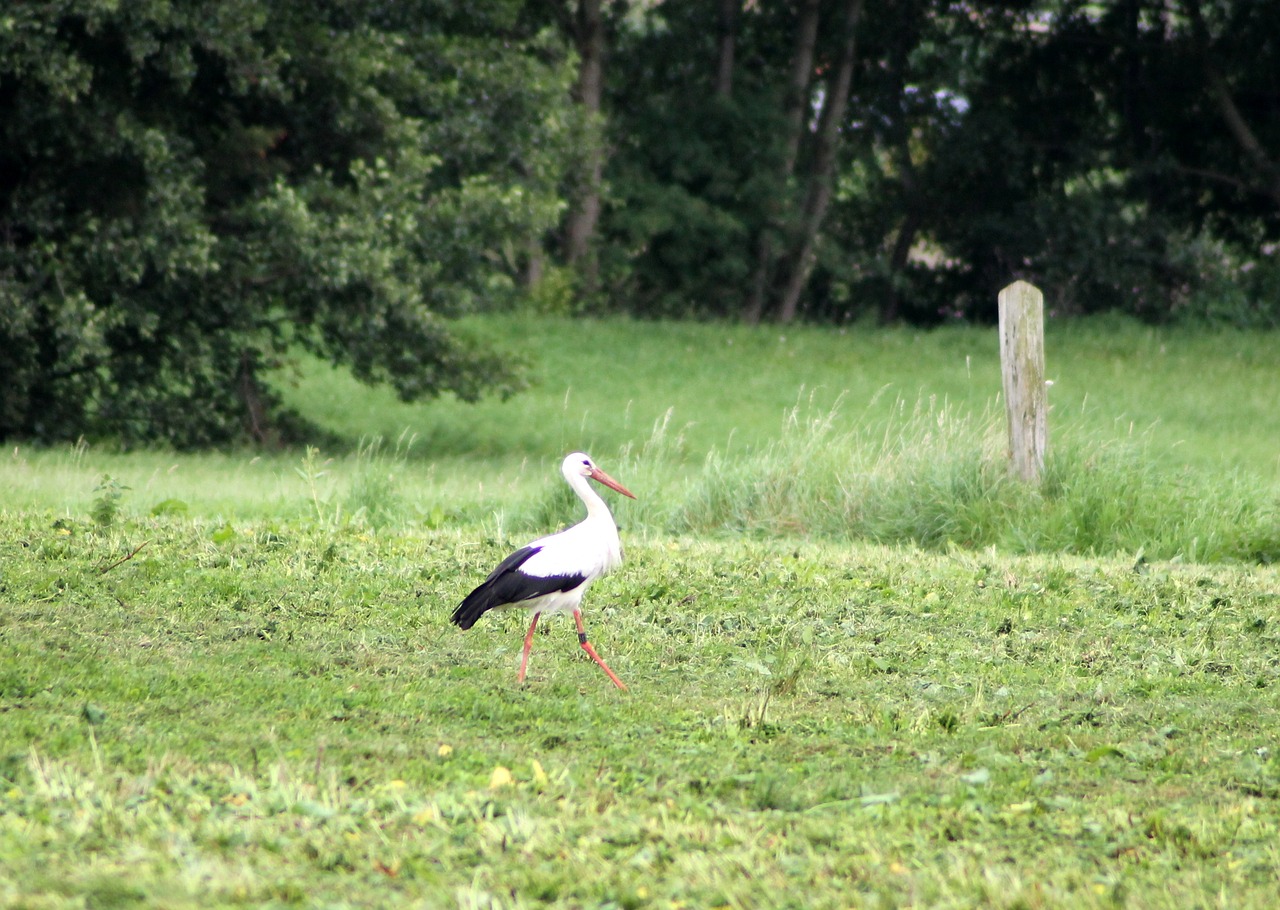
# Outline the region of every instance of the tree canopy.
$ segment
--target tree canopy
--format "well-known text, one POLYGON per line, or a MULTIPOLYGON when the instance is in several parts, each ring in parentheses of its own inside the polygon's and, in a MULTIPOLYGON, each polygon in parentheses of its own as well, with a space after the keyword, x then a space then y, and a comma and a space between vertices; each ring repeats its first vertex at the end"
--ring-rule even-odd
POLYGON ((437 0, 322 2, 47 0, 0 11, 0 376, 0 438, 73 439, 81 435, 192 446, 278 433, 277 401, 265 376, 292 351, 308 351, 410 398, 514 392, 522 381, 518 363, 457 331, 452 316, 504 306, 694 318, 939 321, 990 318, 997 289, 1018 277, 1038 283, 1059 314, 1120 310, 1156 320, 1192 315, 1263 326, 1280 323, 1280 23, 1249 0, 1008 0, 1001 2, 794 0, 790 3, 490 0, 460 8, 437 0))
POLYGON ((236 0, 129 3, 80 1, 10 6, 0 17, 0 220, 0 437, 74 438, 83 432, 187 446, 218 442, 244 432, 265 438, 274 401, 261 371, 296 346, 348 367, 363 381, 390 383, 406 400, 448 391, 470 399, 487 389, 512 391, 520 380, 508 361, 453 332, 444 317, 509 298, 517 288, 521 237, 538 237, 554 225, 563 207, 558 194, 571 71, 538 34, 519 30, 514 5, 493 4, 488 16, 455 24, 430 2, 393 4, 258 3, 236 0))
POLYGON ((842 0, 798 0, 789 4, 718 4, 734 14, 717 18, 714 4, 660 4, 638 25, 619 20, 609 116, 616 151, 609 171, 614 198, 601 243, 621 261, 616 277, 634 311, 847 320, 864 315, 931 323, 953 318, 990 318, 997 289, 1018 277, 1041 284, 1060 313, 1083 313, 1117 309, 1161 319, 1191 307, 1227 307, 1237 321, 1277 322, 1275 248, 1280 211, 1280 27, 1255 4, 1238 0, 1146 0, 865 4, 842 0), (834 133, 823 134, 824 119, 847 90, 834 133), (850 33, 855 43, 850 80, 840 79, 850 33), (828 209, 814 206, 826 181, 834 192, 828 209), (799 302, 787 294, 797 274, 805 279, 799 302), (733 79, 724 78, 726 20, 733 79))

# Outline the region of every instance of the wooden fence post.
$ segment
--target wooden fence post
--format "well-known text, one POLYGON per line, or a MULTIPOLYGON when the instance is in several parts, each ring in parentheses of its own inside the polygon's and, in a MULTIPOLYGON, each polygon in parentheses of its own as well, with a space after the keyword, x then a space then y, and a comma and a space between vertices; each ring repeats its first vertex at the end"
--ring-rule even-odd
POLYGON ((1047 398, 1045 378, 1043 299, 1041 291, 1025 281, 1017 281, 1000 291, 998 300, 1001 364, 1009 431, 1010 466, 1015 475, 1027 482, 1038 482, 1042 474, 1047 443, 1047 398))

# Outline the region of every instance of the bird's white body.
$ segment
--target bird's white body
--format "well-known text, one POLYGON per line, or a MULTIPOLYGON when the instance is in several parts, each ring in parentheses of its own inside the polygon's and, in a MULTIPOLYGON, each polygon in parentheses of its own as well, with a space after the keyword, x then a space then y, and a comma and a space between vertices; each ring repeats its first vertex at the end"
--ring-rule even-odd
POLYGON ((572 527, 534 541, 528 546, 540 549, 520 566, 520 571, 535 577, 563 577, 575 575, 584 576, 581 584, 567 591, 557 591, 509 606, 520 606, 532 612, 548 613, 568 611, 578 608, 591 582, 620 567, 623 556, 616 524, 603 501, 583 480, 583 485, 587 494, 599 503, 599 511, 594 515, 589 502, 587 518, 572 527))
POLYGON ((519 679, 524 680, 534 630, 541 613, 572 611, 582 647, 601 666, 619 688, 626 688, 588 644, 581 618, 580 604, 590 583, 622 564, 622 551, 617 528, 608 506, 589 484, 591 478, 634 499, 628 490, 595 466, 585 453, 573 453, 565 458, 560 468, 566 481, 587 507, 587 518, 566 530, 537 539, 509 556, 456 608, 451 621, 466 630, 487 610, 521 607, 533 614, 524 649, 519 679))

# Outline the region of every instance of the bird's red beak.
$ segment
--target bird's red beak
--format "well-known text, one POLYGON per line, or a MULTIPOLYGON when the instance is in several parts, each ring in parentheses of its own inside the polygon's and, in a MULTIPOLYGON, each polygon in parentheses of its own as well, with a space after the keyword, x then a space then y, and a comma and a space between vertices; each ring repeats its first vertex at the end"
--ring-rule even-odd
POLYGON ((632 493, 616 480, 598 468, 592 467, 591 473, 588 476, 592 479, 630 498, 635 499, 635 495, 632 493))

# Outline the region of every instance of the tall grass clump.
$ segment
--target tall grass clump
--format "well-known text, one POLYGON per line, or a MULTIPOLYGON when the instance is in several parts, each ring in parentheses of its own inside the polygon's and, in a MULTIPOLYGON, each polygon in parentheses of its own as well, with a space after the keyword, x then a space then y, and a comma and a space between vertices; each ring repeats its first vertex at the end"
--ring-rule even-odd
POLYGON ((381 437, 360 440, 355 452, 346 458, 336 460, 322 455, 319 449, 309 446, 294 472, 301 482, 306 501, 303 512, 315 525, 333 530, 353 526, 378 530, 387 526, 404 525, 412 512, 402 490, 402 480, 407 470, 406 460, 414 439, 406 432, 389 448, 381 437))
POLYGON ((1013 479, 1008 470, 1003 414, 967 412, 930 397, 909 406, 901 400, 886 424, 846 427, 836 409, 809 415, 801 404, 789 411, 779 438, 758 452, 735 458, 713 451, 699 472, 664 493, 674 499, 666 511, 641 514, 667 532, 806 536, 913 544, 927 548, 996 546, 1009 552, 1142 553, 1151 558, 1208 561, 1229 559, 1270 562, 1280 558, 1280 513, 1273 493, 1243 477, 1169 469, 1146 455, 1141 441, 1107 439, 1063 425, 1053 440, 1042 485, 1030 486, 1013 479))
POLYGON ((975 507, 998 500, 1011 488, 995 465, 990 421, 968 418, 943 402, 921 399, 910 409, 899 400, 891 418, 877 430, 867 425, 847 428, 836 408, 813 413, 801 401, 786 414, 779 437, 756 453, 733 458, 715 451, 708 456, 701 475, 689 484, 681 505, 670 516, 676 532, 728 531, 763 536, 785 534, 865 538, 888 541, 911 540, 928 547, 966 536, 966 526, 980 524, 969 515, 975 507))
POLYGON ((1133 553, 1159 559, 1180 559, 1192 562, 1235 560, 1270 563, 1280 559, 1280 512, 1275 494, 1242 474, 1209 474, 1189 468, 1170 468, 1147 456, 1144 443, 1066 434, 1047 459, 1044 482, 1039 490, 1025 490, 1026 505, 1005 517, 1001 535, 995 542, 1014 552, 1061 550, 1086 554, 1133 553))
POLYGON ((376 530, 402 521, 408 512, 400 487, 400 478, 406 470, 406 460, 414 442, 414 437, 406 431, 399 437, 391 451, 387 450, 381 437, 361 441, 355 457, 355 465, 347 496, 347 509, 354 519, 376 530))

